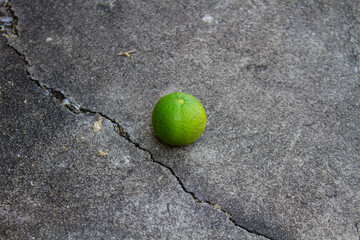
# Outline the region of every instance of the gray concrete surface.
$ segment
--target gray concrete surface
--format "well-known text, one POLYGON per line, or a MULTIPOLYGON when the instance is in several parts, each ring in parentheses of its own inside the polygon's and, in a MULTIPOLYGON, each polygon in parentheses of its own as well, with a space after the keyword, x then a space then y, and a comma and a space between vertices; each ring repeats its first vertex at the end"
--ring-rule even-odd
MULTIPOLYGON (((213 214, 220 213, 232 216, 224 223, 235 224, 230 228, 246 238, 245 230, 256 233, 248 236, 261 236, 271 239, 360 239, 357 225, 360 221, 359 99, 360 95, 359 66, 360 49, 359 44, 360 27, 359 1, 233 1, 229 0, 215 1, 31 1, 11 0, 11 9, 17 20, 17 36, 8 37, 9 44, 23 57, 30 78, 47 88, 61 100, 65 97, 69 107, 74 112, 97 112, 121 126, 123 141, 136 146, 136 152, 149 153, 156 166, 169 170, 169 177, 184 196, 190 197, 185 203, 203 206, 213 214), (154 137, 150 122, 152 108, 160 97, 174 91, 184 91, 197 97, 204 105, 208 115, 208 124, 202 137, 192 145, 180 148, 166 146, 154 137), (116 55, 131 50, 137 50, 129 57, 116 55)), ((110 132, 98 141, 112 151, 117 151, 108 143, 112 138, 110 132)), ((163 194, 170 194, 174 190, 163 189, 163 194)), ((49 215, 42 213, 38 217, 45 220, 49 215)), ((17 217, 25 217, 25 211, 20 211, 17 217)), ((194 223, 192 230, 200 231, 199 227, 194 223)), ((84 167, 82 174, 92 171, 84 167)), ((45 143, 44 148, 52 148, 45 143)), ((202 214, 194 216, 201 219, 202 214)), ((58 171, 54 165, 52 171, 58 171)))
POLYGON ((238 227, 221 211, 206 203, 199 203, 189 194, 183 191, 177 180, 168 169, 152 161, 149 153, 140 149, 114 131, 114 125, 111 121, 101 118, 96 114, 76 115, 64 108, 59 101, 54 101, 46 92, 28 79, 25 73, 25 66, 20 56, 12 49, 4 44, 4 39, 0 37, 1 67, 1 97, 0 108, 2 115, 0 127, 1 133, 1 152, 0 235, 0 239, 212 239, 252 239, 260 240, 265 238, 248 232, 238 227), (93 128, 96 122, 100 122, 97 128, 93 128))

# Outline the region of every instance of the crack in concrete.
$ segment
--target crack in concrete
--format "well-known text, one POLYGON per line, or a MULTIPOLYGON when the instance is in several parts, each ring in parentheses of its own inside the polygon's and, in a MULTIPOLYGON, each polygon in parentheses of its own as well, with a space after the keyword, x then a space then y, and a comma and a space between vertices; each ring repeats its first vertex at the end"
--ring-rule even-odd
POLYGON ((17 22, 17 18, 14 13, 14 12, 11 8, 10 2, 8 1, 2 1, 0 0, 0 17, 2 12, 2 14, 5 14, 5 19, 1 19, 0 22, 0 33, 5 36, 8 37, 12 35, 13 35, 17 36, 18 34, 16 27, 17 22), (10 15, 12 17, 6 17, 10 15))
POLYGON ((349 29, 348 33, 349 37, 348 41, 350 44, 352 52, 352 54, 356 62, 359 64, 360 56, 360 40, 356 38, 352 32, 355 28, 355 26, 353 26, 349 29))
POLYGON ((353 32, 353 30, 356 30, 356 28, 359 24, 356 17, 353 12, 353 8, 347 4, 346 4, 351 11, 350 13, 351 17, 353 20, 353 22, 350 26, 347 32, 348 34, 348 39, 347 39, 350 44, 351 51, 354 58, 357 63, 357 65, 359 65, 360 55, 360 41, 357 37, 353 32))
MULTIPOLYGON (((188 190, 186 188, 180 179, 176 174, 172 168, 156 160, 150 150, 144 148, 140 146, 140 144, 132 140, 130 136, 120 124, 113 118, 101 112, 92 111, 92 110, 83 108, 79 105, 73 102, 65 96, 63 92, 50 87, 43 84, 38 80, 32 78, 29 70, 30 64, 25 55, 18 50, 7 42, 6 44, 16 52, 22 59, 25 64, 26 69, 25 70, 28 79, 33 82, 39 87, 45 91, 50 95, 56 100, 61 102, 68 110, 77 115, 91 115, 98 114, 113 123, 115 127, 115 131, 122 137, 139 149, 148 153, 152 161, 157 164, 167 169, 174 176, 184 192, 191 195, 194 200, 199 203, 205 203, 218 210, 225 214, 234 225, 250 233, 272 240, 271 238, 260 233, 255 230, 251 230, 244 226, 242 226, 234 221, 230 213, 226 211, 221 209, 219 205, 214 204, 208 201, 202 200, 196 197, 195 193, 188 190)), ((8 11, 12 14, 14 21, 14 35, 19 36, 19 31, 15 28, 18 21, 18 17, 17 17, 12 9, 11 9, 10 0, 8 3, 8 11)))
POLYGON ((105 114, 101 112, 91 111, 93 110, 83 108, 78 105, 67 98, 62 91, 57 90, 45 85, 40 83, 40 81, 33 79, 29 71, 29 63, 27 60, 25 55, 20 52, 14 47, 8 44, 6 44, 10 47, 19 55, 21 56, 24 62, 26 67, 25 71, 28 79, 44 90, 56 100, 61 102, 68 110, 77 115, 91 115, 98 114, 104 118, 112 122, 115 126, 115 130, 120 136, 124 138, 130 143, 134 145, 139 149, 148 153, 151 159, 154 163, 158 164, 162 167, 166 168, 174 176, 184 192, 190 194, 195 201, 201 203, 205 203, 220 211, 227 216, 232 223, 236 226, 248 232, 271 240, 271 238, 260 233, 255 230, 251 230, 235 222, 232 218, 230 213, 226 211, 221 209, 219 206, 208 201, 201 200, 196 197, 195 193, 188 191, 180 179, 176 174, 172 168, 156 160, 150 150, 144 148, 140 146, 140 144, 132 140, 130 136, 124 129, 116 120, 105 114))
MULTIPOLYGON (((73 113, 79 115, 79 114, 84 115, 91 115, 98 114, 113 123, 115 127, 115 131, 122 137, 126 139, 126 140, 134 145, 139 149, 146 152, 150 155, 151 160, 156 163, 170 171, 173 176, 174 176, 184 192, 190 194, 195 201, 201 203, 205 203, 220 211, 227 216, 232 223, 236 226, 247 231, 248 232, 271 240, 271 238, 260 233, 254 230, 251 230, 235 222, 232 218, 230 213, 221 209, 219 206, 208 201, 201 200, 196 197, 195 193, 188 191, 180 179, 176 174, 172 168, 156 160, 155 159, 150 151, 140 146, 140 144, 132 140, 130 136, 118 122, 114 119, 101 112, 98 112, 83 108, 76 104, 72 102, 67 98, 65 96, 62 92, 49 87, 43 84, 36 80, 32 79, 28 70, 28 65, 26 71, 28 79, 34 82, 41 88, 48 92, 55 99, 63 103, 64 106, 73 113)), ((20 53, 19 54, 23 56, 24 61, 27 62, 25 56, 20 53)))
POLYGON ((360 222, 356 222, 358 223, 355 223, 355 225, 359 238, 359 240, 360 240, 360 222))

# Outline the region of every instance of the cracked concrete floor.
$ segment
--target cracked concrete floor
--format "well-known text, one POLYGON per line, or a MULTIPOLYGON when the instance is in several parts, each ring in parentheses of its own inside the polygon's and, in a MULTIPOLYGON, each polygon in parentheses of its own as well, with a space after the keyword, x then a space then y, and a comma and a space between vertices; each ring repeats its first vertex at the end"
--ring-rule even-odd
POLYGON ((1 103, 0 108, 3 115, 1 119, 1 197, 0 214, 1 218, 0 233, 1 239, 211 239, 266 239, 235 226, 223 212, 208 204, 195 201, 191 195, 185 192, 169 169, 154 162, 148 152, 140 149, 117 133, 118 126, 97 114, 74 114, 68 110, 50 94, 27 79, 24 62, 13 49, 5 45, 4 39, 0 38, 0 46, 2 59, 1 68, 1 103), (102 122, 94 129, 96 122, 102 122))
POLYGON ((1 206, 1 234, 6 238, 49 238, 200 239, 359 239, 358 224, 360 220, 359 98, 360 94, 359 67, 359 1, 142 1, 23 1, 11 0, 11 12, 16 20, 16 35, 7 37, 7 47, 2 41, 1 103, 2 117, 1 206), (170 147, 158 141, 153 135, 150 122, 151 111, 158 98, 173 91, 183 91, 195 95, 206 107, 209 122, 203 136, 193 144, 182 148, 170 147), (95 134, 92 128, 101 113, 104 128, 95 134), (130 57, 116 55, 134 49, 130 57))

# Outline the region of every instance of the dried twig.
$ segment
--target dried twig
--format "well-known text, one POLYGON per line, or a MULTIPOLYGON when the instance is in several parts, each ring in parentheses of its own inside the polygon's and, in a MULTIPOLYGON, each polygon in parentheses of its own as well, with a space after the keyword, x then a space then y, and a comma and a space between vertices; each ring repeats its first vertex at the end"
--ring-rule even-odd
POLYGON ((125 52, 116 54, 119 56, 124 55, 128 57, 130 57, 130 53, 132 53, 136 52, 136 50, 133 50, 125 52))

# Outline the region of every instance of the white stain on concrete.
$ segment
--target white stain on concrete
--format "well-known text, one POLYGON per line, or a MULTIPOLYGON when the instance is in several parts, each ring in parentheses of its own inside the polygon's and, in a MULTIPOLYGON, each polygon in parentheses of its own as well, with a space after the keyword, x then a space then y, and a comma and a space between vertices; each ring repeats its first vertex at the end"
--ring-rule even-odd
POLYGON ((205 14, 202 18, 203 21, 207 23, 211 23, 215 22, 214 17, 208 14, 205 14))
POLYGON ((124 156, 125 163, 128 164, 130 163, 130 156, 124 156))

